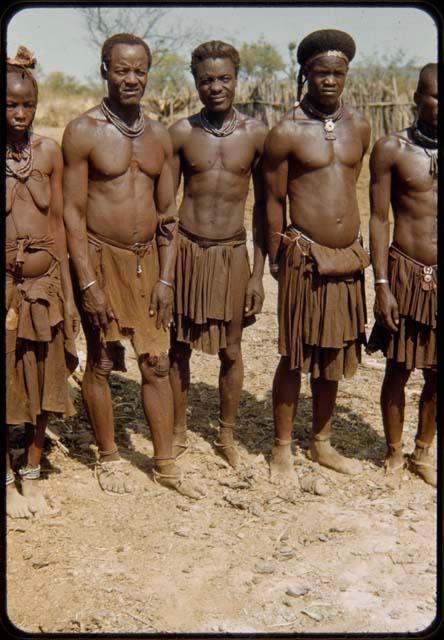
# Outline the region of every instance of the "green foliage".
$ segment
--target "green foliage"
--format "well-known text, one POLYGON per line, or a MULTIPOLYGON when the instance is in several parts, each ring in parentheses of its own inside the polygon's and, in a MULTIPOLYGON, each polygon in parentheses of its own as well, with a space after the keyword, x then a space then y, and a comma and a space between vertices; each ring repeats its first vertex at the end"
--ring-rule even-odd
POLYGON ((259 40, 253 43, 243 43, 239 51, 240 57, 240 66, 239 75, 241 79, 248 79, 254 78, 260 81, 264 80, 285 69, 285 64, 279 52, 274 46, 267 42, 262 36, 259 40))
POLYGON ((170 52, 163 55, 160 60, 156 60, 156 55, 154 53, 153 64, 149 73, 147 91, 148 95, 152 93, 157 94, 171 95, 178 92, 190 83, 189 65, 183 57, 174 52, 170 52))
POLYGON ((45 79, 39 82, 39 86, 42 91, 63 96, 64 95, 83 95, 90 92, 90 87, 82 84, 72 75, 68 75, 61 71, 54 71, 47 75, 45 79))

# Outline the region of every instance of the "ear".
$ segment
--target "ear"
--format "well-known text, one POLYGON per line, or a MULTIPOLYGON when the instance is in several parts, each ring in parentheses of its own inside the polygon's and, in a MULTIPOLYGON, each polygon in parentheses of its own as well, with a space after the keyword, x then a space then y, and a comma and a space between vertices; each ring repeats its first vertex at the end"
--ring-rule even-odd
POLYGON ((416 91, 415 91, 413 96, 413 100, 416 106, 418 106, 419 98, 418 92, 416 91))
POLYGON ((100 70, 101 76, 105 81, 107 78, 107 67, 105 62, 102 62, 100 66, 100 70))

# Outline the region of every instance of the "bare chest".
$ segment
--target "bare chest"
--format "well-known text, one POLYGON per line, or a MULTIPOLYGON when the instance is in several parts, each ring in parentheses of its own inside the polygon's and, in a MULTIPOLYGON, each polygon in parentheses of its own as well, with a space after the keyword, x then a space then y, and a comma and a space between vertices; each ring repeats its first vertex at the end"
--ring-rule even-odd
POLYGON ((240 176, 250 175, 255 158, 255 148, 253 143, 245 132, 236 132, 229 136, 218 138, 199 129, 194 132, 182 150, 182 159, 185 171, 191 173, 202 173, 215 170, 228 172, 240 176))
POLYGON ((395 175, 399 186, 404 193, 429 193, 432 198, 437 192, 437 179, 434 179, 432 173, 432 154, 430 150, 412 146, 406 147, 402 157, 395 167, 395 175))
POLYGON ((293 137, 293 142, 290 157, 290 163, 300 171, 312 171, 326 168, 333 164, 351 168, 356 167, 362 159, 363 147, 359 131, 354 126, 347 126, 341 122, 336 123, 333 131, 329 135, 324 128, 324 124, 320 121, 311 121, 299 126, 297 132, 293 137), (328 135, 335 139, 328 139, 328 135))
POLYGON ((153 179, 157 178, 161 171, 164 160, 164 150, 153 134, 147 132, 136 138, 127 138, 111 125, 100 131, 96 138, 96 142, 90 155, 90 175, 95 178, 99 177, 112 179, 120 176, 128 172, 135 173, 142 173, 153 179))

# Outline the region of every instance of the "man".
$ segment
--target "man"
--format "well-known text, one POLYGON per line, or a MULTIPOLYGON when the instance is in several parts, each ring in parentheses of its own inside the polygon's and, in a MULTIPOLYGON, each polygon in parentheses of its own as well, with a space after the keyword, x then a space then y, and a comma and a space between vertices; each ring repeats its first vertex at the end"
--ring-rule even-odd
POLYGON ((346 458, 333 449, 330 443, 331 425, 339 379, 353 376, 360 361, 360 345, 365 342, 365 307, 363 270, 369 263, 369 257, 358 240, 360 224, 356 186, 363 158, 369 144, 370 128, 364 117, 343 103, 341 99, 349 64, 355 54, 355 43, 348 34, 337 30, 321 30, 310 34, 301 41, 297 53, 300 69, 298 81, 298 100, 291 111, 270 132, 265 143, 264 174, 267 191, 268 250, 271 271, 279 281, 278 307, 280 360, 273 381, 273 409, 276 436, 271 459, 271 476, 273 480, 297 482, 291 451, 291 434, 300 391, 301 372, 311 374, 313 413, 311 458, 319 464, 343 473, 352 474, 359 472, 359 463, 346 458), (291 225, 286 228, 285 204, 288 195, 291 225), (299 102, 306 81, 307 93, 299 102))
POLYGON ((220 356, 219 388, 220 398, 219 436, 214 448, 235 468, 240 460, 233 435, 243 382, 243 368, 241 341, 243 327, 254 321, 253 316, 261 311, 264 295, 262 281, 265 252, 263 228, 264 215, 261 182, 261 157, 267 129, 264 124, 239 112, 233 107, 239 64, 239 54, 232 46, 220 41, 210 41, 200 45, 192 52, 191 69, 203 108, 200 113, 180 120, 169 129, 173 143, 173 173, 176 193, 183 175, 184 191, 179 213, 180 217, 175 300, 175 325, 172 344, 170 377, 174 396, 174 451, 179 456, 188 449, 186 414, 190 376, 189 362, 192 348, 220 356), (246 233, 244 227, 244 211, 251 174, 253 178, 255 201, 253 216, 254 266, 251 275, 246 248, 246 233))
POLYGON ((112 35, 102 46, 101 74, 108 86, 108 98, 68 124, 63 137, 65 214, 69 250, 76 277, 76 286, 87 345, 87 363, 82 385, 82 392, 99 450, 99 459, 94 471, 103 490, 120 495, 131 490, 126 471, 116 446, 111 395, 108 380, 111 370, 125 370, 120 339, 130 338, 137 356, 142 379, 142 404, 152 434, 154 450, 154 480, 192 497, 198 497, 195 490, 184 482, 172 456, 172 396, 169 381, 169 326, 172 315, 174 265, 176 250, 176 210, 170 165, 171 145, 167 130, 160 124, 144 117, 140 106, 151 62, 151 53, 145 42, 133 34, 112 35))
POLYGON ((371 183, 370 188, 371 209, 370 228, 371 251, 376 291, 374 312, 376 321, 369 341, 368 352, 382 350, 387 359, 385 375, 381 392, 381 407, 387 446, 385 468, 396 484, 402 477, 405 461, 402 451, 402 439, 405 403, 405 386, 414 368, 422 369, 424 380, 419 406, 419 419, 414 451, 408 460, 410 470, 419 476, 427 483, 436 486, 436 476, 429 451, 436 432, 437 353, 436 345, 437 283, 437 145, 438 107, 437 64, 429 63, 421 70, 414 100, 417 107, 417 118, 411 127, 384 137, 375 144, 370 160, 371 183), (389 249, 389 208, 391 204, 394 218, 393 239, 389 249))

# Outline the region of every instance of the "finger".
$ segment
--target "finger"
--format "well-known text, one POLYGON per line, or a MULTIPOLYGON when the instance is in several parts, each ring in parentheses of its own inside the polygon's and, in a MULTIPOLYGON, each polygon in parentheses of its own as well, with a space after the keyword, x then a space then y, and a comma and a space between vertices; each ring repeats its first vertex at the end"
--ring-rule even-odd
POLYGON ((105 311, 101 311, 103 312, 99 312, 98 316, 99 318, 99 323, 102 328, 106 328, 108 324, 107 315, 105 311))
POLYGON ((152 292, 151 299, 149 309, 149 313, 150 317, 152 317, 156 314, 158 305, 158 299, 157 295, 155 291, 152 292))
POLYGON ((244 312, 245 310, 245 316, 250 315, 251 311, 253 297, 252 294, 247 293, 245 300, 245 307, 244 312))
POLYGON ((112 307, 108 307, 106 311, 106 314, 109 322, 112 322, 110 321, 114 320, 114 314, 111 308, 112 307))
POLYGON ((100 322, 97 314, 95 313, 90 313, 89 316, 91 324, 95 327, 93 328, 99 328, 100 326, 100 322))

